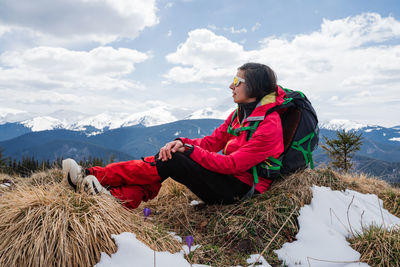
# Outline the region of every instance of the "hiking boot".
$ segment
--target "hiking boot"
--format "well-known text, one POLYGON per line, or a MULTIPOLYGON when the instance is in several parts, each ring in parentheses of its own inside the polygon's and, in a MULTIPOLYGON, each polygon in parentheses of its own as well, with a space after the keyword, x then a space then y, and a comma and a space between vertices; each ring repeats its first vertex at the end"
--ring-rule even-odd
POLYGON ((104 194, 112 196, 110 192, 106 188, 102 186, 96 177, 92 175, 88 175, 82 180, 81 189, 87 193, 91 195, 104 194))
POLYGON ((77 184, 78 184, 83 180, 85 176, 84 169, 76 163, 76 161, 72 159, 69 158, 62 161, 62 167, 64 174, 64 176, 70 186, 76 191, 77 189, 77 184))

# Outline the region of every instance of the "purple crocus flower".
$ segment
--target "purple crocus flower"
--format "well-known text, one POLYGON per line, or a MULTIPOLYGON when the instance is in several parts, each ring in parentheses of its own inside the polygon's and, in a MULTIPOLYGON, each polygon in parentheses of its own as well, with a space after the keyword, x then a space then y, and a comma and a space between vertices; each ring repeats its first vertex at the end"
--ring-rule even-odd
POLYGON ((144 208, 144 210, 143 210, 145 218, 143 219, 147 220, 145 219, 150 215, 151 211, 151 209, 149 208, 144 208))
POLYGON ((193 244, 194 240, 193 236, 187 236, 186 235, 185 240, 189 248, 189 252, 190 252, 192 244, 193 244))

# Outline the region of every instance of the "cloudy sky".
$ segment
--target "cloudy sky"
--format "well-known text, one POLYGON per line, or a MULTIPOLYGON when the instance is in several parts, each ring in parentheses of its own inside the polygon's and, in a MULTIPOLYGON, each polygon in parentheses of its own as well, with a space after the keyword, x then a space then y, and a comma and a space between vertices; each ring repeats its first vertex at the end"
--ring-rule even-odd
POLYGON ((250 61, 259 62, 269 65, 276 71, 279 84, 285 87, 304 91, 311 100, 321 120, 338 119, 349 119, 364 123, 388 126, 400 125, 400 5, 397 0, 289 0, 283 1, 261 0, 241 1, 235 0, 55 0, 0 0, 0 111, 16 112, 23 111, 46 114, 60 109, 66 109, 95 114, 107 111, 135 113, 161 106, 176 106, 193 110, 229 103, 231 96, 229 87, 238 66, 250 61))

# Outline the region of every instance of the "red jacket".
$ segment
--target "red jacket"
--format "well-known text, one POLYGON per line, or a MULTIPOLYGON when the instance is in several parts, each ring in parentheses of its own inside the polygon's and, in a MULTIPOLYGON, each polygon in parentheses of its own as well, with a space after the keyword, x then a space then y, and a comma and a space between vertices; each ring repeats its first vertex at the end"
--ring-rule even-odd
MULTIPOLYGON (((205 168, 218 173, 233 175, 245 183, 251 186, 253 183, 253 175, 247 171, 259 163, 264 161, 270 156, 278 158, 284 149, 282 127, 280 117, 278 113, 274 112, 268 115, 259 125, 249 141, 246 140, 247 135, 247 131, 242 131, 239 136, 235 136, 226 132, 229 126, 234 112, 232 112, 222 125, 219 126, 210 136, 194 139, 180 138, 183 143, 194 145, 194 150, 189 156, 195 161, 205 168), (216 153, 222 150, 223 154, 216 153)), ((264 116, 267 110, 275 106, 284 103, 285 92, 278 86, 277 91, 263 97, 251 114, 240 124, 237 118, 232 124, 232 129, 248 126, 252 118, 264 116)), ((261 193, 265 192, 271 184, 271 180, 259 177, 259 182, 256 186, 256 190, 261 193)))

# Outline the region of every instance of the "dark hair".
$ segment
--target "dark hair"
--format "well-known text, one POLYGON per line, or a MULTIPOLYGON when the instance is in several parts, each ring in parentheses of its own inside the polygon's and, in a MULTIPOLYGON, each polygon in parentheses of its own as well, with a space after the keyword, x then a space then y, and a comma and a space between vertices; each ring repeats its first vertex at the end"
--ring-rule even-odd
POLYGON ((268 94, 276 91, 276 76, 273 70, 269 67, 263 64, 257 63, 246 63, 237 69, 245 71, 244 72, 247 96, 251 98, 256 97, 258 101, 263 97, 268 94))

